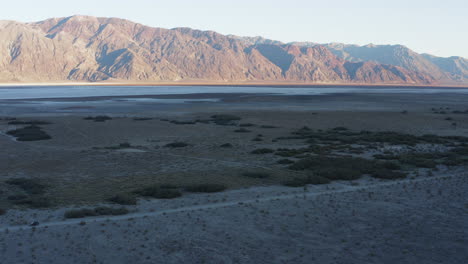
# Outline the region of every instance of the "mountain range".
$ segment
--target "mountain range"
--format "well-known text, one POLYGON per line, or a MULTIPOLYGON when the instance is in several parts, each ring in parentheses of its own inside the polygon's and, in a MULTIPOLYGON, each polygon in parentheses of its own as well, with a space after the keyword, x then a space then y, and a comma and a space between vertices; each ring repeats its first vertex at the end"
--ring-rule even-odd
POLYGON ((100 82, 104 81, 142 83, 150 83, 180 81, 245 83, 246 82, 263 82, 355 84, 414 84, 419 85, 468 84, 468 60, 461 57, 442 58, 426 54, 419 54, 402 45, 371 45, 361 46, 336 43, 324 44, 309 42, 284 43, 259 37, 242 37, 186 28, 169 29, 149 27, 123 19, 82 16, 73 16, 64 18, 55 18, 33 23, 22 23, 14 21, 0 21, 0 82, 12 83, 45 82, 100 82))

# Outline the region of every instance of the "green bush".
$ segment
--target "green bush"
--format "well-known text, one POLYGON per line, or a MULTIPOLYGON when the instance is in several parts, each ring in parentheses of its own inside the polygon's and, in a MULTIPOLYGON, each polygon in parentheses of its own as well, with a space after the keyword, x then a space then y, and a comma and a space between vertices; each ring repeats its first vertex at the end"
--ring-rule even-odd
POLYGON ((200 192, 207 193, 220 192, 225 190, 226 188, 226 186, 219 184, 197 184, 199 185, 194 185, 186 187, 185 190, 189 192, 200 192))

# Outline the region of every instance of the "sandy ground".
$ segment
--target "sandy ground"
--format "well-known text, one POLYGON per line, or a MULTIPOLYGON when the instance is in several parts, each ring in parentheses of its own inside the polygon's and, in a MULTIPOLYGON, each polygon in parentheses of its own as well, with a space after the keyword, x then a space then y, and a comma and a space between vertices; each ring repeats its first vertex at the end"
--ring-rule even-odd
MULTIPOLYGON (((22 177, 38 178, 51 183, 46 195, 54 198, 55 207, 44 210, 12 208, 0 218, 0 263, 315 263, 463 263, 468 257, 466 252, 468 232, 468 179, 463 168, 454 169, 440 168, 433 178, 424 170, 401 182, 365 178, 351 182, 334 182, 328 185, 291 188, 276 186, 281 180, 289 178, 294 174, 275 162, 282 158, 272 155, 251 155, 251 151, 258 148, 302 147, 303 142, 295 140, 273 141, 277 137, 286 136, 296 129, 306 126, 316 129, 327 129, 342 126, 355 130, 394 131, 413 134, 468 135, 468 114, 451 114, 452 110, 466 111, 468 99, 465 95, 407 95, 387 94, 343 95, 321 96, 227 95, 217 102, 162 104, 114 101, 90 106, 90 101, 82 102, 73 99, 65 111, 62 105, 23 104, 14 102, 2 103, 3 117, 14 116, 24 119, 38 119, 53 122, 42 126, 52 140, 20 143, 5 135, 0 135, 0 177, 4 179, 22 177), (129 206, 131 214, 119 217, 63 220, 63 212, 74 205, 78 207, 95 205, 119 188, 123 190, 145 183, 181 183, 187 184, 203 182, 226 184, 231 190, 215 194, 187 194, 175 200, 141 200, 137 206, 129 206), (211 124, 177 125, 159 119, 192 120, 205 118, 218 113, 229 113, 242 117, 241 123, 253 123, 249 133, 234 133, 235 127, 211 124), (243 172, 253 170, 269 171, 273 176, 266 179, 253 179, 240 176, 243 172), (84 115, 110 114, 114 119, 101 123, 82 119, 84 115), (176 141, 188 142, 190 147, 169 150, 163 145, 176 141), (105 149, 128 141, 133 147, 116 150, 105 149), (449 114, 435 114, 430 108, 442 108, 449 114), (36 228, 26 227, 34 219, 42 223, 36 228), (136 116, 154 118, 147 121, 133 121, 136 116), (223 143, 232 143, 233 149, 219 148, 223 143), (263 134, 263 141, 251 141, 259 134, 263 134), (277 128, 261 128, 262 124, 277 128)), ((0 120, 0 131, 4 132, 17 127, 0 120)), ((0 196, 15 194, 4 185, 0 185, 0 196)))
POLYGON ((210 195, 211 203, 197 203, 208 198, 201 195, 187 198, 196 205, 180 207, 176 209, 159 209, 157 205, 152 213, 130 215, 119 217, 45 223, 38 227, 13 227, 8 230, 1 228, 0 249, 5 263, 237 263, 463 263, 468 256, 466 249, 468 230, 468 200, 465 194, 468 187, 468 175, 464 174, 397 182, 380 183, 360 186, 351 186, 338 183, 328 186, 313 187, 305 191, 280 188, 257 188, 210 195), (257 195, 253 200, 248 198, 252 195, 257 195))

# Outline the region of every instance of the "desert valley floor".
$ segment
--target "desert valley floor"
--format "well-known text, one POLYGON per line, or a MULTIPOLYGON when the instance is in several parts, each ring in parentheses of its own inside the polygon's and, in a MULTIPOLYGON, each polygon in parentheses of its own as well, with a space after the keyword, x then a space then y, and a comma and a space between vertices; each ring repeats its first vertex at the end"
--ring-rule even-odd
POLYGON ((259 94, 203 94, 101 97, 22 100, 18 99, 0 100, 0 240, 0 263, 415 263, 464 263, 468 257, 468 171, 468 94, 437 93, 403 94, 378 92, 362 94, 283 95, 259 94))

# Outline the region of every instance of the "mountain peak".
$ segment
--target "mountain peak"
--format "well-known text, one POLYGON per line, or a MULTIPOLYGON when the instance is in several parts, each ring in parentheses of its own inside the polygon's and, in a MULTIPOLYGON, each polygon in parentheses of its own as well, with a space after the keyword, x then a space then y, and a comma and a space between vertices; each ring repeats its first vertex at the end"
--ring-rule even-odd
POLYGON ((260 37, 240 37, 232 35, 226 36, 213 31, 204 31, 188 28, 163 29, 150 27, 119 18, 106 18, 81 15, 75 15, 70 17, 54 18, 35 23, 24 24, 6 21, 0 22, 0 25, 8 25, 8 29, 4 26, 0 28, 0 37, 5 45, 0 45, 0 81, 7 81, 93 81, 114 80, 138 82, 191 80, 243 82, 248 81, 288 82, 367 83, 397 83, 426 84, 450 78, 457 81, 464 80, 464 70, 456 70, 466 67, 465 61, 453 59, 446 66, 416 53, 403 46, 370 44, 365 46, 349 45, 337 43, 323 45, 312 42, 296 42, 285 44, 281 42, 260 37))

